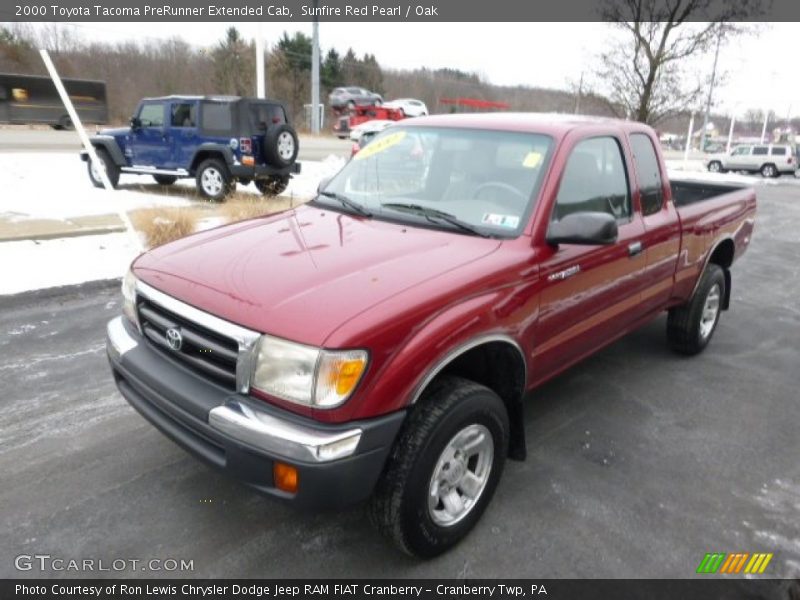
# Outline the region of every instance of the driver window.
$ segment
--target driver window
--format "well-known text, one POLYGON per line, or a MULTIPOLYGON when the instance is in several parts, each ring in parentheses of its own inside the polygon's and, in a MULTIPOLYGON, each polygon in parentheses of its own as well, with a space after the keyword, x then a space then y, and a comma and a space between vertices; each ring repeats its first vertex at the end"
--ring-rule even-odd
POLYGON ((195 104, 191 103, 181 103, 171 105, 171 126, 176 127, 194 127, 196 124, 195 111, 195 104))
POLYGON ((163 105, 159 104, 146 104, 142 106, 139 116, 142 127, 162 127, 164 123, 164 112, 163 105))
POLYGON ((566 164, 553 211, 552 220, 560 220, 566 215, 578 212, 604 212, 610 214, 619 220, 629 220, 631 216, 631 203, 627 175, 619 142, 614 137, 596 137, 579 142, 573 150, 566 164))
POLYGON ((748 147, 740 147, 742 146, 735 148, 733 152, 732 151, 732 155, 745 155, 749 153, 750 148, 748 147))

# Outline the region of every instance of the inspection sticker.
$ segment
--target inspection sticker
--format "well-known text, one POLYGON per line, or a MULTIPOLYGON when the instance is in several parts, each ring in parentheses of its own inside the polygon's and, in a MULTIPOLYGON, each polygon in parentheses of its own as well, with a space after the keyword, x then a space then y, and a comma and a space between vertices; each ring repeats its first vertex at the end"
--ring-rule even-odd
POLYGON ((512 215, 506 215, 490 213, 485 213, 482 219, 482 223, 484 224, 512 229, 517 227, 519 223, 519 217, 512 215))
POLYGON ((542 156, 540 152, 530 151, 525 157, 523 161, 522 166, 528 168, 535 168, 539 166, 542 160, 542 156))
POLYGON ((376 154, 380 153, 402 141, 406 136, 406 131, 399 131, 375 140, 357 153, 353 159, 354 160, 362 160, 376 154))

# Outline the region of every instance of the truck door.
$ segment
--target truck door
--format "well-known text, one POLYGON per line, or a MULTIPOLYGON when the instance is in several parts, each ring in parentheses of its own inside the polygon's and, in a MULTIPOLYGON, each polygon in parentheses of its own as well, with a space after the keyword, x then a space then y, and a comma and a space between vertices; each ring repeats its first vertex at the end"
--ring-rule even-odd
POLYGON ((675 272, 680 250, 681 238, 680 222, 674 204, 666 201, 669 191, 669 183, 663 172, 651 137, 643 132, 629 135, 630 146, 635 168, 640 209, 645 229, 643 248, 646 255, 646 263, 641 304, 643 311, 648 312, 663 309, 672 294, 675 272))
POLYGON ((171 146, 168 142, 165 126, 165 119, 166 103, 157 101, 142 102, 137 115, 140 126, 131 130, 131 144, 133 152, 133 158, 132 165, 137 166, 155 168, 166 168, 171 154, 171 146))
POLYGON ((171 145, 171 152, 167 166, 172 169, 188 169, 199 143, 197 132, 197 101, 184 101, 172 101, 169 106, 169 123, 167 129, 167 137, 171 145))
POLYGON ((610 135, 584 139, 575 145, 567 160, 550 216, 550 223, 574 212, 608 212, 617 219, 619 233, 615 243, 607 245, 561 244, 557 247, 548 246, 540 265, 542 284, 539 316, 534 335, 533 381, 544 379, 630 329, 641 315, 640 301, 646 259, 641 246, 644 229, 640 213, 634 211, 628 178, 631 168, 627 163, 619 137, 610 135))

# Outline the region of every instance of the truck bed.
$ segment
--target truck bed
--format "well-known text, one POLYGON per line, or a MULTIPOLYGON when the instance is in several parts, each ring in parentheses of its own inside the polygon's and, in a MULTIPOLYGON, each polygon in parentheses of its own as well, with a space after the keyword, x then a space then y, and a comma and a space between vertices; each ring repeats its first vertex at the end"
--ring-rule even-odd
POLYGON ((747 186, 739 184, 725 183, 714 183, 699 181, 693 181, 687 180, 679 181, 671 180, 672 195, 675 205, 679 207, 710 199, 733 192, 745 189, 747 186))

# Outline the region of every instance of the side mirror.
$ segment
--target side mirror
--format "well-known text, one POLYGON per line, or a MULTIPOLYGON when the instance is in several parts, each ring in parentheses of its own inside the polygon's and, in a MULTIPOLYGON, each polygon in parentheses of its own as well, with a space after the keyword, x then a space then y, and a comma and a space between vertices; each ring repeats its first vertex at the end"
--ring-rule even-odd
POLYGON ((133 116, 135 117, 131 117, 130 121, 130 125, 132 129, 137 130, 135 129, 140 129, 142 126, 141 120, 137 117, 133 116))
POLYGON ((332 177, 325 177, 320 180, 320 181, 317 188, 317 192, 318 194, 324 190, 330 182, 332 179, 332 177))
POLYGON ((577 212, 565 216, 560 220, 551 223, 547 232, 546 239, 549 244, 556 245, 563 243, 591 245, 605 245, 614 243, 617 239, 618 233, 617 221, 612 215, 602 212, 577 212))

